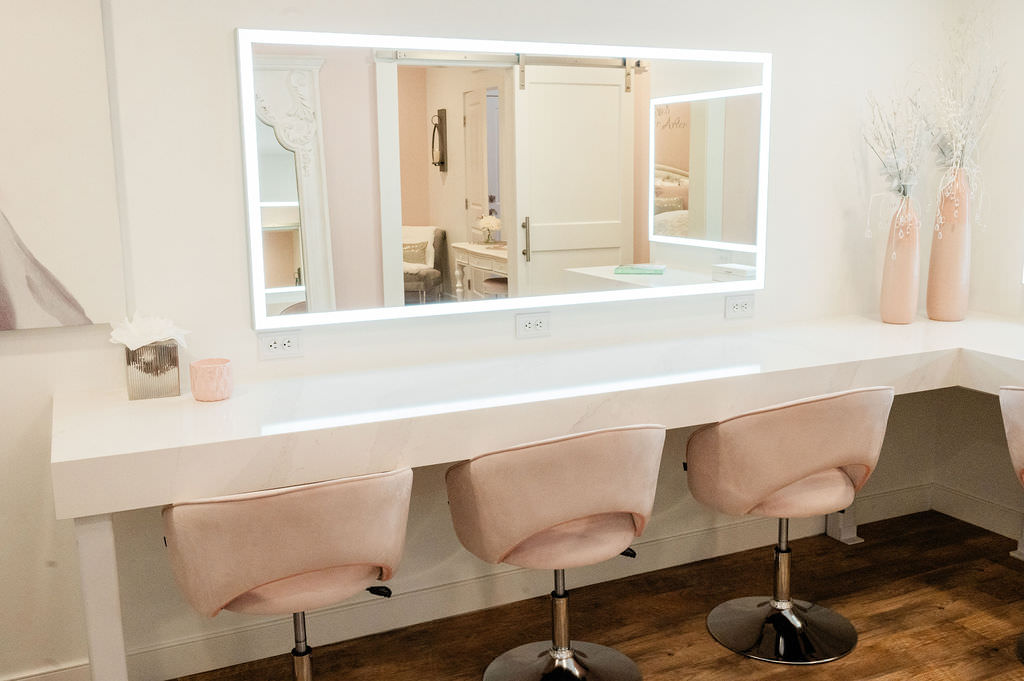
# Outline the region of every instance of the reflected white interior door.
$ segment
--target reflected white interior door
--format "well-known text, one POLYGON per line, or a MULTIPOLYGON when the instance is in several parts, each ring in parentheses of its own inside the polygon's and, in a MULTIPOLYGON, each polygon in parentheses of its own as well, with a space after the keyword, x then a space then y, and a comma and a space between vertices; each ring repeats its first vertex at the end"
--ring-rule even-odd
POLYGON ((477 221, 488 212, 487 130, 486 89, 474 89, 463 93, 464 117, 465 166, 466 220, 467 234, 479 235, 477 221))
POLYGON ((630 93, 625 92, 625 72, 618 68, 541 66, 526 66, 525 88, 517 89, 518 215, 530 217, 530 262, 518 251, 521 294, 540 295, 568 292, 565 268, 632 263, 633 153, 633 107, 630 93))

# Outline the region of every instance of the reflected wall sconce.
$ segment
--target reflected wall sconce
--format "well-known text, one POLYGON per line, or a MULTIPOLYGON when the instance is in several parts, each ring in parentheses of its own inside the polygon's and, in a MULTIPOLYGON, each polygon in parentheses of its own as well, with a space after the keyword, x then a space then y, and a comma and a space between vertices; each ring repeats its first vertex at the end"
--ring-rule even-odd
POLYGON ((433 129, 431 145, 431 152, 432 164, 438 167, 441 172, 447 172, 447 136, 446 109, 437 109, 436 115, 432 117, 433 129))

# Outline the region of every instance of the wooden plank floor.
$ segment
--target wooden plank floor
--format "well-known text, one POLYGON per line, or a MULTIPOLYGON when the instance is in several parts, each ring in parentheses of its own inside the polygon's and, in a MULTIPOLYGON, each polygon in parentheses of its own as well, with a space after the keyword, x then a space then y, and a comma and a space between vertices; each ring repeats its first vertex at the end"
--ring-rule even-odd
MULTIPOLYGON (((792 541, 794 596, 833 608, 851 619, 861 635, 857 649, 838 662, 810 667, 792 667, 753 661, 734 654, 717 645, 706 632, 704 618, 713 605, 733 597, 770 593, 771 550, 762 548, 573 590, 570 609, 573 637, 614 646, 637 661, 646 681, 775 679, 999 681, 1024 680, 1024 666, 1015 657, 1016 637, 1024 631, 1024 564, 1008 556, 1015 542, 935 512, 927 512, 860 526, 865 543, 849 547, 821 536, 792 541)), ((315 649, 313 674, 318 681, 478 681, 485 666, 499 652, 548 635, 548 599, 538 598, 315 649)), ((186 681, 290 680, 292 662, 288 654, 190 677, 186 681)))

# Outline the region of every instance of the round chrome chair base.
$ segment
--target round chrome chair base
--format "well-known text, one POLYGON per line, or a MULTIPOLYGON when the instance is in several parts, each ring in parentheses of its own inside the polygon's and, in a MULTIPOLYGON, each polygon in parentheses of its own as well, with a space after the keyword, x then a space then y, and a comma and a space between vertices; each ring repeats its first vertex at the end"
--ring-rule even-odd
POLYGON ((824 663, 840 658, 850 652, 857 644, 857 634, 852 624, 844 617, 826 608, 794 599, 792 609, 782 610, 772 607, 768 597, 745 597, 722 603, 712 610, 707 619, 708 630, 717 641, 730 650, 751 658, 775 663, 801 665, 824 663))
POLYGON ((550 640, 523 645, 508 651, 493 660, 484 672, 483 681, 571 681, 577 679, 586 679, 590 681, 640 681, 642 677, 636 665, 630 658, 611 648, 587 642, 572 642, 573 656, 559 660, 552 656, 550 640))

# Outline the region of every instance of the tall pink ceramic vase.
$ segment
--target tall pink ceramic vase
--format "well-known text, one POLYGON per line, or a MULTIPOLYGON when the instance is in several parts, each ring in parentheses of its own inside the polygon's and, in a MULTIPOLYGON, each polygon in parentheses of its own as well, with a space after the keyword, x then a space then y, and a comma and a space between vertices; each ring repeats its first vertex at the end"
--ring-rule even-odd
POLYGON ((919 289, 918 235, 920 220, 909 198, 901 197, 899 204, 891 220, 882 278, 880 305, 881 318, 883 322, 894 324, 907 324, 913 321, 917 308, 919 289))
POLYGON ((953 176, 952 181, 941 189, 939 209, 932 241, 926 298, 927 315, 930 319, 941 321, 960 321, 966 316, 970 281, 971 237, 969 214, 969 185, 963 170, 959 168, 953 176))

